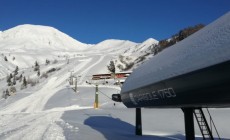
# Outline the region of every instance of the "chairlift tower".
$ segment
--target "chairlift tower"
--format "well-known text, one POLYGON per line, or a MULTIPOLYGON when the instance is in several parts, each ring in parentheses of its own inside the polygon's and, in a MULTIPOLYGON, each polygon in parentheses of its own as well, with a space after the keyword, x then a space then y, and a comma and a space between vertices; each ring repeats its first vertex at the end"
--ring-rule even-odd
POLYGON ((97 109, 99 108, 99 104, 98 93, 98 84, 96 84, 95 97, 94 108, 97 109))
POLYGON ((75 86, 74 90, 77 94, 77 90, 78 86, 77 88, 78 81, 77 83, 78 77, 80 78, 82 76, 79 75, 77 76, 73 76, 74 79, 75 77, 75 86))

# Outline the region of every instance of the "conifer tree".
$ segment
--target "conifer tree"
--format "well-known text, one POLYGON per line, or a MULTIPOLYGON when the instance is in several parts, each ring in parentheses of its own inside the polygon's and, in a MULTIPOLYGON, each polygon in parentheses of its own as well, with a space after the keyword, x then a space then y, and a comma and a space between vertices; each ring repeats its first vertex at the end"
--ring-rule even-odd
POLYGON ((18 73, 18 71, 19 69, 17 65, 14 71, 14 75, 17 75, 18 73))
POLYGON ((37 75, 39 78, 40 74, 40 70, 38 70, 37 75))
POLYGON ((16 76, 14 76, 13 81, 13 83, 11 84, 16 85, 16 76))
POLYGON ((40 68, 40 67, 37 61, 35 63, 34 71, 38 71, 40 68))
POLYGON ((5 95, 6 99, 9 95, 10 97, 9 91, 10 90, 6 89, 5 95))
POLYGON ((13 78, 13 74, 12 76, 11 72, 9 76, 7 76, 7 85, 10 86, 12 85, 12 81, 10 80, 13 78))
POLYGON ((22 87, 25 88, 27 87, 27 81, 25 77, 25 75, 23 79, 22 87))
POLYGON ((110 63, 107 67, 108 69, 111 73, 115 73, 115 65, 113 61, 110 61, 110 63))
POLYGON ((7 57, 5 55, 4 60, 7 61, 8 61, 7 57))
POLYGON ((19 82, 21 82, 23 77, 22 74, 21 74, 19 78, 19 82))

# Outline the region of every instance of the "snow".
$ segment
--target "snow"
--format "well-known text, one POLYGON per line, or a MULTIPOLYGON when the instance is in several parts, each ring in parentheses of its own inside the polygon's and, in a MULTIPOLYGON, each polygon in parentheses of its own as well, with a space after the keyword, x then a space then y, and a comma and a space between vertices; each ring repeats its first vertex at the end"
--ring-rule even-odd
MULTIPOLYGON (((142 109, 143 127, 143 136, 135 136, 135 110, 126 108, 122 103, 115 103, 110 99, 112 94, 120 93, 121 88, 113 84, 117 80, 110 80, 108 84, 101 85, 99 81, 92 81, 91 75, 101 73, 108 73, 106 65, 113 59, 122 54, 130 47, 137 54, 129 53, 137 56, 139 51, 135 51, 135 46, 140 45, 140 50, 144 51, 157 41, 153 39, 149 39, 143 43, 138 44, 133 42, 121 40, 107 40, 96 45, 80 44, 74 40, 68 39, 69 37, 50 27, 25 25, 6 31, 2 32, 3 37, 0 41, 0 94, 8 87, 6 84, 6 75, 10 73, 14 70, 17 64, 19 67, 19 74, 23 73, 27 77, 33 78, 39 81, 35 86, 29 86, 21 91, 20 86, 22 84, 17 81, 17 90, 16 94, 5 99, 0 99, 0 139, 9 140, 13 140, 17 139, 24 140, 86 140, 90 139, 99 140, 131 140, 145 140, 156 139, 160 140, 179 139, 185 139, 183 112, 179 109, 142 109), (38 78, 32 67, 35 61, 39 61, 41 74, 53 68, 61 68, 49 74, 47 78, 38 78), (95 84, 99 84, 99 109, 93 109, 95 97, 95 84), (68 80, 71 73, 77 78, 78 87, 77 92, 73 91, 74 86, 69 84, 68 80), (46 58, 52 62, 48 65, 45 65, 46 58), (6 55, 9 61, 3 60, 6 55), (85 82, 92 82, 92 85, 85 82), (17 59, 12 60, 13 56, 17 59), (53 63, 54 59, 58 61, 53 63), (48 44, 51 40, 51 45, 48 44)), ((211 109, 210 111, 222 138, 230 138, 229 130, 230 123, 229 119, 230 109, 211 109)), ((201 139, 198 126, 195 126, 196 138, 201 139)), ((216 26, 214 30, 219 30, 216 26)), ((223 34, 229 35, 225 31, 223 34)), ((221 24, 224 30, 225 26, 221 24)))
POLYGON ((52 27, 37 25, 31 25, 27 24, 25 25, 20 25, 5 31, 2 33, 2 37, 4 40, 5 41, 10 42, 7 40, 10 40, 11 45, 17 44, 18 45, 18 41, 21 42, 25 41, 26 39, 27 43, 29 38, 31 44, 29 44, 25 46, 23 46, 23 43, 21 46, 16 46, 14 47, 20 48, 25 47, 23 48, 30 49, 37 49, 41 47, 46 47, 48 50, 48 48, 57 49, 57 48, 66 50, 69 49, 73 50, 74 49, 85 49, 87 46, 88 45, 75 40, 69 36, 63 33, 52 27), (40 46, 35 46, 38 44, 40 46))
POLYGON ((132 47, 126 50, 126 55, 129 55, 134 54, 140 56, 140 54, 142 54, 144 52, 149 52, 150 47, 153 45, 158 44, 158 41, 152 38, 150 38, 144 41, 144 42, 139 44, 134 47, 132 47))
POLYGON ((190 72, 230 60, 230 51, 229 47, 230 41, 230 11, 228 13, 206 27, 182 41, 167 49, 155 56, 141 66, 135 70, 127 80, 122 89, 122 92, 126 92, 137 88, 145 86, 167 79, 190 72))
POLYGON ((110 39, 103 41, 91 47, 90 50, 93 52, 102 52, 100 51, 111 53, 117 52, 116 53, 120 52, 120 53, 124 52, 124 50, 129 48, 135 46, 137 43, 126 40, 121 40, 110 39))

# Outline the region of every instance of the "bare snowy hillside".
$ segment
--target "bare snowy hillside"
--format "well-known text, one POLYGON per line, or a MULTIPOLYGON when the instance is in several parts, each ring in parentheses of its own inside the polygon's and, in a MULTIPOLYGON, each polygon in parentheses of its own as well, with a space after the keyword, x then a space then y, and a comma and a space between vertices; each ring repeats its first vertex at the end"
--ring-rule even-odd
POLYGON ((151 48, 152 50, 151 46, 154 45, 158 44, 158 41, 152 38, 150 38, 146 40, 142 43, 138 44, 134 47, 132 47, 128 48, 125 52, 125 55, 132 55, 137 54, 135 55, 140 55, 140 53, 144 54, 145 53, 150 52, 151 48))
POLYGON ((63 50, 64 51, 81 50, 86 49, 87 45, 78 41, 63 33, 52 27, 36 25, 31 25, 27 24, 29 25, 22 25, 12 28, 1 33, 1 38, 2 38, 0 46, 1 50, 5 50, 6 51, 10 49, 12 51, 20 52, 24 52, 27 50, 34 50, 38 51, 42 49, 47 49, 45 50, 53 51, 57 50, 59 51, 63 50))
POLYGON ((68 59, 70 57, 69 52, 75 52, 86 49, 89 45, 80 42, 61 32, 54 28, 46 26, 34 25, 21 25, 11 29, 1 32, 0 37, 0 60, 2 67, 0 67, 0 77, 4 77, 8 74, 17 66, 21 68, 25 68, 32 67, 37 60, 40 64, 44 64, 47 59, 51 61, 64 59, 68 59), (4 69, 8 69, 8 72, 5 70, 4 69))
POLYGON ((138 44, 130 41, 125 40, 121 40, 109 39, 111 40, 106 40, 99 43, 91 47, 90 50, 98 52, 98 51, 100 52, 104 51, 102 52, 115 53, 123 53, 125 49, 131 48, 136 45, 138 44))

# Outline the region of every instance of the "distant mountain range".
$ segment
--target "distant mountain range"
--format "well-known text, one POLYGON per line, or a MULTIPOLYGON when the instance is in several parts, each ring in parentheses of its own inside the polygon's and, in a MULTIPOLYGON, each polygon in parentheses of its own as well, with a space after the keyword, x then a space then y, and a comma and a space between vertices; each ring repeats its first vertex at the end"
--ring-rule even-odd
MULTIPOLYGON (((44 50, 61 51, 68 51, 91 50, 99 50, 108 51, 112 49, 113 48, 117 50, 119 49, 119 51, 128 49, 133 46, 139 46, 135 48, 139 49, 142 48, 142 51, 146 45, 146 44, 157 43, 158 41, 154 39, 149 39, 140 44, 133 42, 125 40, 119 40, 111 39, 103 41, 97 44, 86 44, 78 41, 69 36, 62 32, 52 27, 46 26, 24 24, 26 25, 20 25, 0 33, 0 45, 1 51, 7 51, 12 50, 18 52, 22 52, 31 50, 40 51, 44 50), (141 44, 143 44, 144 42, 145 46, 141 45, 141 44)), ((132 52, 136 51, 132 47, 132 52)))
POLYGON ((111 39, 105 40, 97 44, 87 44, 76 40, 62 32, 52 27, 47 26, 24 24, 26 25, 20 25, 5 31, 0 32, 0 59, 1 65, 0 69, 3 77, 15 68, 15 66, 19 66, 21 68, 27 68, 33 66, 35 61, 45 64, 46 59, 52 60, 59 59, 68 59, 74 54, 82 55, 87 54, 107 54, 113 57, 112 61, 116 61, 116 65, 121 71, 127 69, 126 65, 132 64, 139 57, 144 55, 152 49, 150 48, 159 42, 152 38, 148 39, 141 43, 136 43, 131 41, 125 40, 119 40, 111 39), (5 60, 7 57, 7 61, 5 60))

